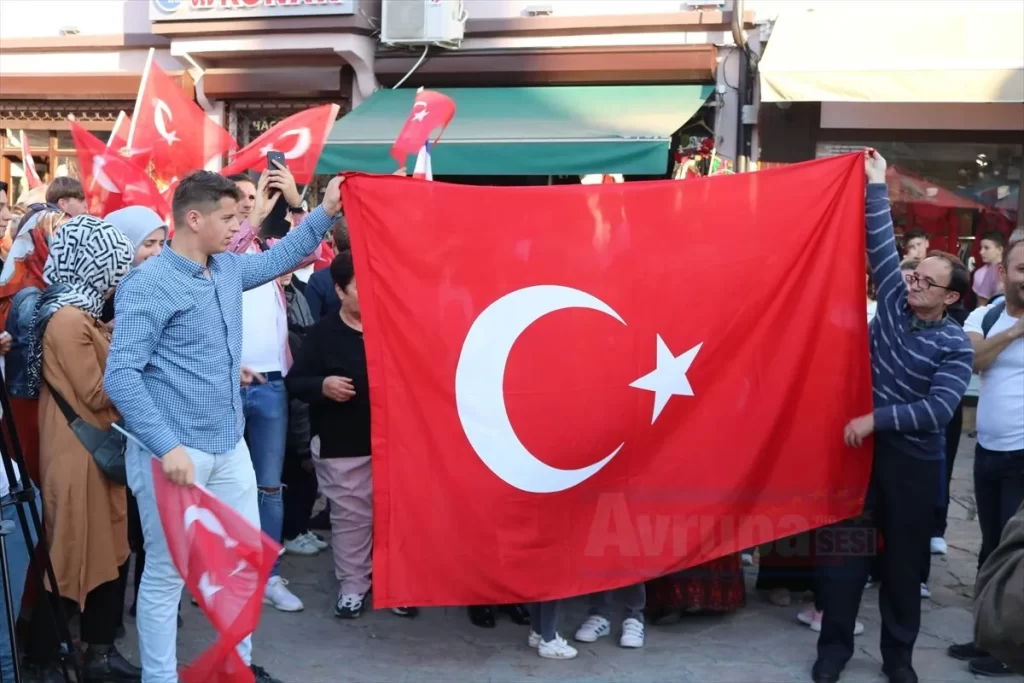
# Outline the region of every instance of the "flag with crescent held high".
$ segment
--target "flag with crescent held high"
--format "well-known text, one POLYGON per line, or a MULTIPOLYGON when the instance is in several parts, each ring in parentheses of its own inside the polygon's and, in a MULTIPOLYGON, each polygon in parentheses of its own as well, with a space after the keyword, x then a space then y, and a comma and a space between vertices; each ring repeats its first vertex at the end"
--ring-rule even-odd
POLYGON ((375 607, 486 604, 559 599, 633 584, 860 513, 870 472, 871 448, 846 449, 842 430, 849 420, 872 410, 863 278, 865 247, 863 158, 857 153, 758 173, 689 180, 543 187, 480 187, 418 182, 405 177, 352 175, 342 186, 354 256, 366 345, 372 424, 375 607), (730 225, 729 239, 723 243, 721 225, 730 225))

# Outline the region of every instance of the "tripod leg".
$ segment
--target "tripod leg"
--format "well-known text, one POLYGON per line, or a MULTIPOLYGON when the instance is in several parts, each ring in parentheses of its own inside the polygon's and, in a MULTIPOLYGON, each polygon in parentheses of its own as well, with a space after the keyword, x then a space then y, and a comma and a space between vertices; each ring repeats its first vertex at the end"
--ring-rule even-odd
MULTIPOLYGON (((0 531, 0 577, 2 575, 4 600, 6 611, 6 625, 9 631, 9 641, 14 683, 22 683, 22 678, 20 668, 16 631, 17 623, 16 615, 17 607, 12 591, 12 578, 10 574, 6 542, 6 536, 14 531, 14 523, 3 519, 0 531)), ((3 671, 0 669, 0 681, 4 680, 3 671)))

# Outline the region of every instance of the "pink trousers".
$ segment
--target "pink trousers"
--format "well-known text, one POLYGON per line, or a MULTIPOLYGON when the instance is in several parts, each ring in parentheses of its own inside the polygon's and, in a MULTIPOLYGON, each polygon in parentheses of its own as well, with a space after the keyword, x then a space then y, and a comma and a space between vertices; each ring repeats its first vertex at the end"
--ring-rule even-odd
POLYGON ((331 543, 336 577, 340 584, 340 594, 364 594, 369 591, 372 566, 372 494, 371 457, 319 458, 316 449, 314 453, 315 468, 320 491, 330 501, 331 543))

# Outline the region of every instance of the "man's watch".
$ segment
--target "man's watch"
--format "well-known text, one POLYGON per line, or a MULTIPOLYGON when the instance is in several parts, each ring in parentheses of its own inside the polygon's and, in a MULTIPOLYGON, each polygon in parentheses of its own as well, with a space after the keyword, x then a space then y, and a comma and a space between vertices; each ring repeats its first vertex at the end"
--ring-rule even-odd
POLYGON ((298 214, 305 213, 305 209, 300 205, 301 206, 293 207, 289 207, 289 212, 293 214, 298 214))

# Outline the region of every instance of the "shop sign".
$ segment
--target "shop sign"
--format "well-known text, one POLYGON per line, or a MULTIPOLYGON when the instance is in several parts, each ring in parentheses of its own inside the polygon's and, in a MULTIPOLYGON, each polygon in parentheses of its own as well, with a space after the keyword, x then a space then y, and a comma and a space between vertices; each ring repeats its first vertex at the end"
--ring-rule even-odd
POLYGON ((356 0, 150 0, 150 20, 154 22, 169 21, 222 20, 253 18, 271 18, 293 16, 337 15, 354 15, 356 0))

